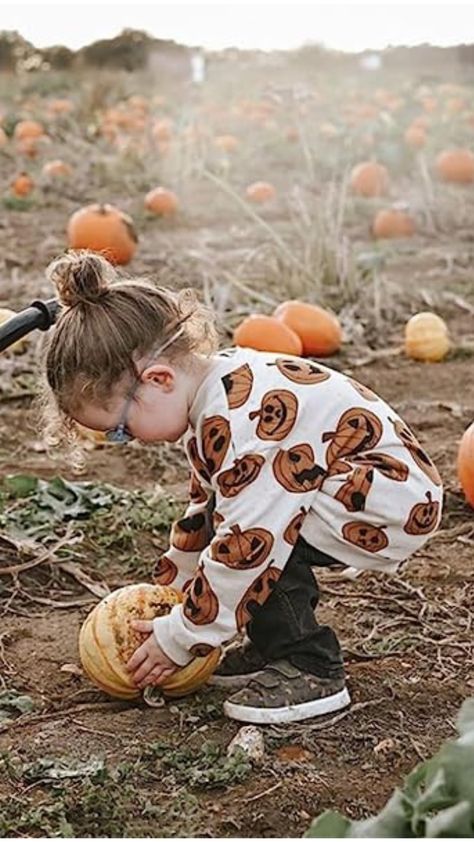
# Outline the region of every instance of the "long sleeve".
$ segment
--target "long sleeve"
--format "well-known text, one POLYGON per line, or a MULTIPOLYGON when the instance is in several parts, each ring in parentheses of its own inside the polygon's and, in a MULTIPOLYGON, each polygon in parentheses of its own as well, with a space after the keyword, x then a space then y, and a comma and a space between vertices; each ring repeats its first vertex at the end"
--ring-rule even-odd
POLYGON ((202 550, 209 544, 212 534, 209 521, 209 505, 213 490, 203 485, 192 467, 189 488, 189 503, 182 517, 173 522, 170 534, 170 547, 157 561, 154 567, 152 578, 155 584, 170 585, 181 590, 194 576, 202 550))
POLYGON ((154 620, 154 631, 160 646, 175 663, 183 666, 196 654, 202 654, 232 639, 251 619, 252 611, 264 602, 280 576, 296 541, 316 484, 324 470, 314 465, 312 480, 306 483, 307 490, 297 488, 287 471, 292 469, 291 455, 273 442, 260 447, 253 452, 238 453, 231 442, 219 468, 212 474, 211 481, 216 501, 216 518, 219 522, 214 538, 200 553, 198 567, 183 604, 172 609, 169 615, 154 620))

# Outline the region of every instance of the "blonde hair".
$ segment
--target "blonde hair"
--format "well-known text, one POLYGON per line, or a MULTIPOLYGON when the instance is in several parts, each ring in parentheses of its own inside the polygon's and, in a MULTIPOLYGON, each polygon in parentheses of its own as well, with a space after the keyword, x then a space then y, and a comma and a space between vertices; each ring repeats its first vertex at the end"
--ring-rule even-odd
POLYGON ((180 324, 184 328, 166 351, 166 358, 180 361, 184 368, 194 353, 210 354, 219 347, 213 313, 199 301, 193 288, 176 292, 141 279, 119 280, 113 266, 100 255, 84 250, 68 252, 54 260, 46 269, 47 278, 56 286, 62 307, 46 347, 42 375, 42 387, 36 403, 40 412, 42 428, 48 447, 66 445, 75 463, 83 463, 84 455, 77 436, 77 426, 71 416, 83 403, 93 403, 106 408, 118 383, 124 380, 124 395, 137 373, 135 359, 150 354, 175 331, 180 324))

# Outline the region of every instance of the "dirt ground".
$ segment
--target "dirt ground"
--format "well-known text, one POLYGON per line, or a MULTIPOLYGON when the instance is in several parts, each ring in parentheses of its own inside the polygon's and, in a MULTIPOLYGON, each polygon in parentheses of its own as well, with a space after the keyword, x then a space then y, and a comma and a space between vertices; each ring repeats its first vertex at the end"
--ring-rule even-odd
MULTIPOLYGON (((445 484, 445 511, 440 533, 393 578, 367 572, 352 582, 328 571, 317 574, 321 589, 320 621, 333 625, 343 646, 353 707, 328 721, 262 728, 266 751, 261 765, 241 770, 224 764, 221 781, 210 785, 207 776, 212 763, 200 767, 200 778, 191 774, 204 743, 210 742, 219 756, 240 727, 221 715, 222 693, 209 688, 192 697, 156 708, 112 701, 91 687, 85 677, 60 668, 78 663, 77 637, 80 626, 95 598, 74 580, 51 592, 55 601, 84 603, 71 608, 48 605, 36 591, 36 602, 21 594, 22 582, 0 581, 0 672, 3 686, 31 696, 35 709, 0 727, 0 757, 8 774, 0 775, 0 835, 67 835, 67 829, 89 835, 297 837, 305 832, 312 818, 327 808, 336 808, 353 818, 362 818, 379 810, 406 773, 454 734, 454 717, 464 697, 474 693, 471 620, 474 592, 472 511, 464 502, 454 471, 458 442, 474 414, 474 374, 472 353, 466 341, 473 338, 474 289, 471 280, 474 258, 470 243, 446 230, 434 237, 420 234, 407 249, 392 252, 384 283, 393 283, 413 311, 437 302, 458 348, 442 364, 417 364, 399 353, 380 353, 399 346, 403 323, 385 323, 385 340, 378 341, 378 354, 350 344, 328 363, 351 374, 389 401, 413 429, 438 466, 445 484), (72 761, 105 760, 108 772, 97 787, 84 788, 82 780, 53 785, 47 774, 30 778, 14 771, 15 764, 30 770, 39 759, 66 757, 72 761), (162 745, 175 752, 173 762, 162 762, 162 745)), ((58 474, 72 481, 106 482, 131 490, 154 490, 158 485, 184 501, 187 466, 179 447, 98 448, 89 452, 87 471, 78 478, 63 461, 54 465, 44 452, 31 401, 43 340, 39 336, 26 356, 3 360, 0 435, 0 474, 31 473, 46 479, 58 474)), ((0 222, 0 303, 17 309, 51 293, 42 275, 45 265, 64 245, 64 221, 77 202, 62 196, 60 206, 52 198, 32 224, 30 214, 11 211, 0 222)), ((190 216, 179 225, 143 223, 142 246, 128 272, 148 272, 163 282, 174 272, 171 260, 206 249, 229 267, 242 242, 266 239, 249 221, 220 219, 210 214, 190 216)), ((108 566, 97 569, 93 553, 81 563, 88 575, 113 587, 133 580, 112 557, 108 566)), ((285 230, 284 208, 269 217, 278 230, 285 230)), ((179 276, 179 286, 195 279, 179 276)))

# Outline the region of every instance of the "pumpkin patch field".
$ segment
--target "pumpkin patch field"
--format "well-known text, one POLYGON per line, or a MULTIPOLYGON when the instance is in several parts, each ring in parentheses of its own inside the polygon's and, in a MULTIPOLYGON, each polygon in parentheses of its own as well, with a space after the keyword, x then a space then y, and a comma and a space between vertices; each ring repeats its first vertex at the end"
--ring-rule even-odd
MULTIPOLYGON (((394 577, 366 571, 354 579, 326 569, 316 573, 322 595, 317 618, 335 629, 343 648, 353 706, 336 714, 285 726, 261 726, 264 748, 259 760, 227 749, 240 724, 223 716, 224 691, 200 683, 214 667, 215 652, 196 652, 196 692, 156 696, 147 704, 122 682, 120 694, 109 695, 113 671, 101 605, 114 590, 150 582, 153 566, 167 549, 171 523, 185 510, 189 469, 182 444, 129 444, 115 449, 101 434, 83 428, 77 460, 48 444, 38 397, 46 333, 37 330, 0 354, 0 836, 303 836, 315 816, 330 808, 358 820, 378 812, 414 766, 455 735, 455 717, 463 699, 474 694, 473 648, 474 562, 474 78, 470 65, 410 63, 366 71, 352 58, 305 48, 292 52, 218 52, 207 55, 206 79, 199 84, 163 65, 141 69, 20 67, 15 74, 0 71, 0 324, 35 300, 54 297, 44 269, 67 248, 87 248, 105 253, 121 278, 141 277, 176 290, 192 287, 216 313, 222 348, 238 344, 304 357, 302 367, 287 377, 321 378, 318 361, 362 383, 361 400, 380 393, 404 419, 437 465, 446 491, 440 531, 394 577)), ((437 517, 429 495, 417 508, 418 530, 437 517)), ((250 539, 236 527, 231 548, 237 555, 250 539)), ((255 420, 265 439, 265 417, 255 420)))

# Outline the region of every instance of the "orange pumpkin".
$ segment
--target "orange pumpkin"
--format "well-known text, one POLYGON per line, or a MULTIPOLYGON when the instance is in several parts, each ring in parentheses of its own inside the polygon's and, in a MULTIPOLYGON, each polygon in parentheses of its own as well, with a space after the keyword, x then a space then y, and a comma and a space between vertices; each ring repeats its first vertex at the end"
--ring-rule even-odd
POLYGON ((438 175, 443 181, 460 184, 466 184, 474 182, 474 155, 469 149, 455 149, 442 151, 436 159, 436 170, 438 175))
POLYGON ((388 210, 379 210, 375 216, 372 227, 372 232, 375 238, 380 239, 410 237, 415 233, 415 222, 408 214, 400 210, 392 209, 388 210))
POLYGON ((306 303, 295 300, 281 303, 272 314, 298 335, 303 345, 303 354, 310 356, 329 356, 337 352, 340 348, 342 340, 342 330, 337 317, 328 311, 316 305, 306 303))
POLYGON ((232 152, 236 150, 239 144, 239 140, 235 136, 231 135, 220 135, 215 137, 214 141, 214 145, 218 148, 225 152, 232 152))
POLYGON ((131 218, 115 207, 108 204, 91 204, 76 211, 70 218, 67 229, 68 244, 71 249, 88 249, 103 254, 112 264, 126 264, 131 260, 136 250, 138 239, 131 218))
POLYGON ((159 216, 171 216, 175 214, 179 206, 178 198, 174 192, 163 187, 158 187, 151 190, 146 194, 144 202, 146 209, 159 216))
POLYGON ((243 531, 236 525, 231 527, 230 533, 223 534, 213 540, 210 546, 210 554, 212 559, 233 569, 244 570, 256 567, 263 563, 271 552, 274 541, 273 535, 267 530, 262 528, 251 528, 243 531))
POLYGON ((16 141, 21 141, 27 139, 35 139, 39 138, 45 134, 44 128, 42 124, 33 120, 24 120, 17 123, 14 130, 13 136, 16 141))
POLYGON ((405 352, 410 358, 427 362, 436 362, 442 360, 450 349, 450 341, 447 326, 442 318, 432 312, 421 312, 410 318, 405 327, 405 352))
POLYGON ((248 200, 254 203, 261 204, 270 201, 276 197, 276 189, 272 184, 263 181, 259 181, 249 185, 246 189, 246 195, 248 200))
POLYGON ((260 408, 249 413, 249 420, 259 419, 256 431, 256 436, 265 441, 280 441, 290 433, 296 422, 298 407, 298 400, 296 396, 287 390, 277 389, 268 392, 263 396, 260 408))
POLYGON ((377 197, 387 194, 389 187, 389 175, 386 167, 375 162, 362 162, 353 168, 350 177, 350 185, 353 192, 360 196, 367 197, 377 197))
POLYGON ((458 451, 457 460, 457 475, 466 500, 470 506, 474 508, 474 422, 466 430, 461 439, 458 451))
POLYGON ((155 141, 160 142, 167 142, 171 141, 173 134, 173 121, 167 118, 163 118, 154 122, 152 129, 152 135, 155 141))
POLYGON ((73 102, 66 98, 56 98, 48 102, 47 107, 49 114, 54 117, 63 115, 68 114, 72 112, 74 108, 73 102))
POLYGON ((14 179, 11 184, 11 190, 14 195, 21 198, 25 197, 31 193, 35 185, 33 179, 25 172, 20 172, 14 179))
POLYGON ((42 170, 43 175, 50 177, 68 177, 72 175, 72 170, 70 165, 59 159, 58 159, 44 163, 42 170))
POLYGON ((426 133, 424 129, 421 125, 415 125, 414 123, 406 129, 404 136, 405 143, 409 146, 415 148, 419 148, 423 147, 426 143, 426 133))
POLYGON ((313 448, 308 442, 291 447, 289 450, 279 450, 272 465, 274 475, 277 481, 288 491, 295 493, 316 490, 320 488, 327 474, 323 468, 316 463, 313 448))
MULTIPOLYGON (((149 620, 168 614, 173 607, 182 601, 182 595, 175 589, 158 585, 136 584, 117 589, 103 599, 90 613, 82 626, 79 637, 79 653, 84 670, 93 683, 112 696, 130 700, 137 699, 141 692, 132 682, 131 674, 126 670, 126 664, 136 649, 148 636, 131 629, 131 620, 149 620)), ((174 673, 162 686, 164 695, 178 697, 193 692, 206 681, 217 665, 219 658, 219 649, 214 649, 207 657, 194 660, 174 673)))
POLYGON ((244 364, 238 368, 222 377, 222 382, 224 386, 229 409, 234 409, 239 408, 249 399, 253 384, 253 374, 248 364, 244 364))
POLYGON ((273 589, 281 574, 281 570, 274 567, 269 566, 249 587, 240 601, 236 610, 236 624, 238 629, 242 630, 246 624, 250 621, 255 610, 265 603, 271 594, 273 589))
POLYGON ((267 363, 268 367, 276 366, 281 374, 293 382, 300 384, 313 385, 324 382, 329 379, 331 375, 329 371, 314 363, 298 359, 290 359, 278 358, 275 362, 267 363))
POLYGON ((235 344, 244 347, 248 347, 263 351, 270 351, 299 356, 303 350, 303 343, 296 333, 279 319, 264 315, 253 314, 248 317, 235 329, 233 339, 235 344))

